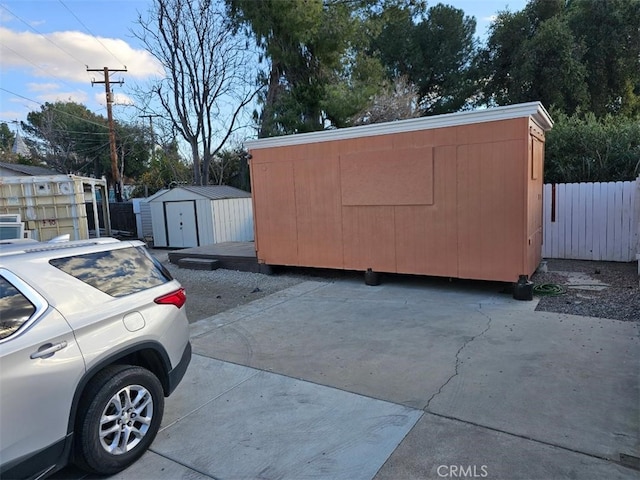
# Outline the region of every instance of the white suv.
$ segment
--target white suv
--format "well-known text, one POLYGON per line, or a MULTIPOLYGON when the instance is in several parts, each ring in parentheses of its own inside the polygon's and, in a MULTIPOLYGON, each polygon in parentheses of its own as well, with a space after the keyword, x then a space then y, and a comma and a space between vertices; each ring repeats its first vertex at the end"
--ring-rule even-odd
POLYGON ((161 423, 164 407, 164 397, 170 395, 184 375, 191 358, 184 289, 148 251, 142 242, 103 238, 81 241, 48 243, 28 241, 0 245, 0 478, 39 478, 50 475, 71 462, 92 473, 113 474, 127 467, 139 458, 153 441, 161 423))

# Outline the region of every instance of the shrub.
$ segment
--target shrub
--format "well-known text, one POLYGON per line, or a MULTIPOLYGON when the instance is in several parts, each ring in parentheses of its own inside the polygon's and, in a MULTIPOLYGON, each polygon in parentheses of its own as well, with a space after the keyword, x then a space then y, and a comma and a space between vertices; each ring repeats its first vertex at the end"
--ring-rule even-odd
POLYGON ((576 114, 569 116, 562 113, 553 113, 555 125, 547 135, 545 153, 545 183, 605 182, 634 180, 640 173, 640 119, 609 115, 599 118, 590 113, 584 115, 576 114))

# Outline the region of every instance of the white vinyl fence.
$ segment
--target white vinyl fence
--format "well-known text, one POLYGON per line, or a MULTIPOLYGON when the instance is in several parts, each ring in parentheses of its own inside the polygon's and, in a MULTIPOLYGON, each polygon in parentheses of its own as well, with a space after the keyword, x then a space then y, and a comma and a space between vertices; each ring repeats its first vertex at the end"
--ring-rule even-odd
POLYGON ((636 254, 640 253, 638 245, 640 212, 640 177, 635 181, 603 183, 544 184, 543 201, 543 258, 555 258, 628 262, 636 260, 636 254))

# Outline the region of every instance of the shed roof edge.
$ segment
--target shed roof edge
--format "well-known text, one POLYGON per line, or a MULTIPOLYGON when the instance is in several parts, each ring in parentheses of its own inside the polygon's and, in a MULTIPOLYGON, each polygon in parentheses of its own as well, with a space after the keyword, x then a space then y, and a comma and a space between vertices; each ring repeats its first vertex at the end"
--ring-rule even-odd
POLYGON ((251 140, 246 140, 245 145, 249 150, 256 149, 304 144, 391 134, 478 123, 528 117, 532 118, 543 130, 547 131, 552 128, 553 122, 548 112, 540 102, 524 103, 478 110, 458 112, 398 121, 314 132, 251 140))

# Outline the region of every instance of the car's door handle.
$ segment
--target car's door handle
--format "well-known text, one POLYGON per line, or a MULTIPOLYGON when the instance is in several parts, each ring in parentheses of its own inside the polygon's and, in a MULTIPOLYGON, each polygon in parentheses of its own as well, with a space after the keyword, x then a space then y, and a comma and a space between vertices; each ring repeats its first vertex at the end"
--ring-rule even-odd
POLYGON ((48 343, 43 345, 39 347, 38 351, 31 354, 30 357, 32 359, 43 358, 47 358, 52 356, 56 352, 66 347, 68 342, 63 341, 62 342, 55 344, 48 343))

